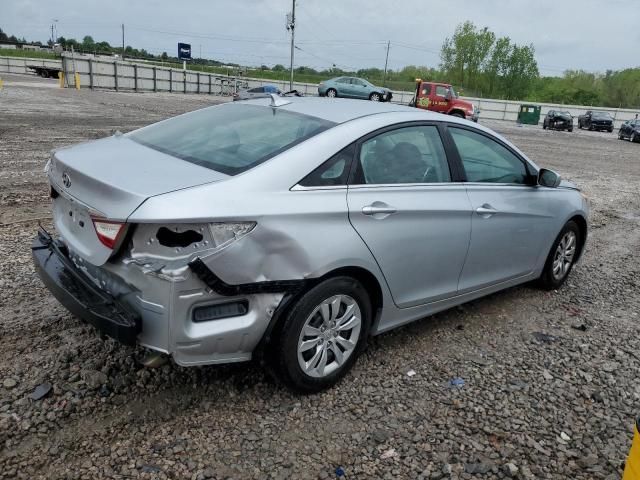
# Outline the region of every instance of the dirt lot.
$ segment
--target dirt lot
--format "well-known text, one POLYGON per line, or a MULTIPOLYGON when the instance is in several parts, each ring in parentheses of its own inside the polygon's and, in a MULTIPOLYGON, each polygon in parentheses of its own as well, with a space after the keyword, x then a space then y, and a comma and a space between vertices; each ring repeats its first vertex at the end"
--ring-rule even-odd
POLYGON ((0 102, 0 478, 335 478, 338 466, 347 478, 573 478, 578 479, 619 478, 631 440, 633 420, 640 412, 640 315, 640 146, 616 140, 615 134, 576 131, 569 133, 498 123, 490 125, 520 146, 535 162, 554 169, 582 186, 592 202, 591 231, 586 255, 561 291, 547 293, 530 286, 514 288, 375 338, 352 372, 338 387, 316 396, 296 397, 276 385, 255 365, 182 369, 172 364, 151 371, 136 364, 137 351, 100 339, 95 331, 67 313, 42 286, 31 265, 29 246, 39 220, 49 226, 47 190, 42 170, 52 148, 128 130, 214 102, 212 98, 171 94, 135 94, 62 90, 18 77, 6 78, 0 102), (40 401, 29 398, 37 385, 52 384, 50 395, 40 401), (464 386, 450 387, 453 378, 464 379, 464 386))

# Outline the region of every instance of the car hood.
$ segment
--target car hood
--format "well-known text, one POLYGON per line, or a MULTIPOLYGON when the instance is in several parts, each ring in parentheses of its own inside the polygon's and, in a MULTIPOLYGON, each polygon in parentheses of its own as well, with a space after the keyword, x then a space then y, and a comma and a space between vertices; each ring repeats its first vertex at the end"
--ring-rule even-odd
POLYGON ((119 134, 110 137, 55 151, 50 161, 48 173, 50 181, 55 188, 79 201, 99 214, 110 219, 124 221, 141 204, 149 197, 202 184, 223 180, 228 176, 210 169, 187 162, 138 143, 124 135, 119 134))
POLYGON ((564 179, 562 179, 560 184, 559 187, 561 188, 565 188, 578 190, 578 188, 576 184, 568 180, 564 179))

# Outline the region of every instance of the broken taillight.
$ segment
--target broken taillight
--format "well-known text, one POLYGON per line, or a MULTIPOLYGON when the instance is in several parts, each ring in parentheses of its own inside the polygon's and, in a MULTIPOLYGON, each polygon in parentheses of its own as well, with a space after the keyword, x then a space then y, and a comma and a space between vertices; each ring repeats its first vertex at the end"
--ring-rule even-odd
POLYGON ((98 238, 102 244, 111 249, 114 249, 121 235, 124 231, 125 223, 105 220, 101 218, 96 218, 92 217, 93 224, 98 238))

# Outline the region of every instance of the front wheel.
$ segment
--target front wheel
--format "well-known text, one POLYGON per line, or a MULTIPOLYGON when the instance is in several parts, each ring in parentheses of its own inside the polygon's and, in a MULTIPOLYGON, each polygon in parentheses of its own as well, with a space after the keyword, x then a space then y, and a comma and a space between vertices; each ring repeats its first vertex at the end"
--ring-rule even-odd
POLYGON ((578 249, 581 241, 581 233, 577 224, 573 221, 569 221, 564 227, 557 237, 548 255, 543 272, 539 280, 542 287, 547 290, 552 290, 560 288, 564 283, 569 275, 577 258, 578 249))
POLYGON ((330 98, 334 98, 337 97, 337 92, 336 90, 331 88, 332 89, 328 89, 326 93, 326 96, 330 98))
POLYGON ((372 101, 377 102, 381 101, 381 96, 379 93, 375 92, 374 92, 370 94, 369 99, 372 101))
POLYGON ((304 294, 291 309, 284 318, 276 351, 277 370, 282 381, 291 388, 302 393, 314 393, 332 386, 348 372, 365 346, 371 325, 372 311, 369 297, 363 286, 356 280, 350 277, 335 277, 324 281, 304 294))
POLYGON ((629 138, 630 142, 634 143, 638 141, 638 137, 636 133, 634 132, 632 132, 629 138))
POLYGON ((623 136, 622 131, 619 131, 618 134, 618 138, 619 140, 623 140, 624 139, 623 136))

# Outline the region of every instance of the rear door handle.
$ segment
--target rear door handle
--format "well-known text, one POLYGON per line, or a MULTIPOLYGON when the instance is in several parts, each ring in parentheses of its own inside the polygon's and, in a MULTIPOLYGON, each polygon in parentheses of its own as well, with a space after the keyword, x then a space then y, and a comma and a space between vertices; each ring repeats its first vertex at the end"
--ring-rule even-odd
POLYGON ((362 213, 366 215, 387 214, 385 215, 393 214, 397 212, 396 208, 386 204, 382 202, 374 202, 373 204, 362 207, 362 213))
POLYGON ((499 212, 495 209, 489 204, 484 203, 481 207, 479 207, 475 210, 477 214, 483 217, 487 218, 492 216, 499 212))

